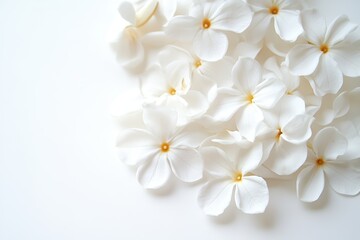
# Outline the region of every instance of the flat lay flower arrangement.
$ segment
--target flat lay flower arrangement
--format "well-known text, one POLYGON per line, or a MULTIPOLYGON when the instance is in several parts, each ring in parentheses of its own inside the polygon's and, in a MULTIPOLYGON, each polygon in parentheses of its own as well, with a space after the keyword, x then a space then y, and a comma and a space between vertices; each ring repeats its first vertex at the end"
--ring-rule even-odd
POLYGON ((342 195, 357 195, 360 191, 360 81, 354 77, 360 77, 360 35, 356 25, 345 16, 340 16, 329 23, 315 10, 295 0, 195 0, 191 1, 161 0, 139 0, 130 2, 121 2, 119 9, 120 15, 127 24, 125 28, 119 30, 119 38, 111 45, 121 64, 138 82, 138 94, 126 94, 119 97, 113 108, 120 125, 117 146, 121 160, 137 169, 136 174, 137 181, 146 189, 157 189, 163 187, 174 177, 185 183, 198 182, 202 185, 198 194, 198 205, 207 215, 221 215, 234 199, 237 208, 246 214, 264 213, 269 201, 269 190, 266 182, 273 178, 288 181, 293 179, 299 201, 310 202, 317 201, 326 187, 342 195))

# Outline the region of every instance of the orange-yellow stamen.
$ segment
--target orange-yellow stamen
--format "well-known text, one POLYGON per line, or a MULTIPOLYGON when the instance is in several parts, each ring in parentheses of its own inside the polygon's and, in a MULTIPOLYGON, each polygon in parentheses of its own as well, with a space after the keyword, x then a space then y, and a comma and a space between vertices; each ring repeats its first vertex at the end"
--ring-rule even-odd
POLYGON ((247 101, 252 104, 253 102, 254 104, 254 97, 250 92, 247 96, 247 101))
POLYGON ((202 26, 205 30, 206 29, 210 28, 211 24, 211 22, 208 18, 204 18, 206 19, 203 19, 202 26))
POLYGON ((202 64, 201 60, 197 60, 194 62, 194 66, 197 68, 199 68, 202 64))
POLYGON ((326 54, 329 50, 329 47, 325 44, 324 44, 320 46, 320 50, 324 53, 322 54, 326 54))
POLYGON ((233 178, 233 181, 236 182, 241 182, 242 180, 243 175, 241 174, 243 173, 239 172, 235 174, 233 178))
POLYGON ((322 158, 318 158, 316 161, 316 163, 318 166, 322 166, 325 162, 322 158))
POLYGON ((175 95, 176 93, 176 89, 172 88, 169 89, 169 94, 171 95, 175 95))
POLYGON ((168 152, 170 148, 170 147, 169 143, 163 143, 161 146, 161 151, 164 152, 168 152))
POLYGON ((279 11, 279 8, 277 6, 273 6, 269 8, 269 12, 273 15, 277 15, 279 11))

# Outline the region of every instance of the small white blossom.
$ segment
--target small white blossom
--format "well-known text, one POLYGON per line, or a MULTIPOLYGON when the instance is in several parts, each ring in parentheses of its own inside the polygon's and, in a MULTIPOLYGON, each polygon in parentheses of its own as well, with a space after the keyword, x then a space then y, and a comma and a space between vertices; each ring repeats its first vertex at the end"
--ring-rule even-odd
POLYGON ((206 61, 216 61, 225 56, 228 48, 228 38, 225 32, 229 31, 239 33, 243 32, 250 24, 252 17, 252 13, 247 5, 240 1, 231 0, 227 1, 219 0, 214 1, 202 2, 194 5, 189 12, 189 16, 176 16, 170 20, 165 30, 167 34, 175 39, 188 41, 193 43, 193 49, 197 56, 206 61))
POLYGON ((297 45, 287 54, 287 61, 290 69, 294 74, 304 76, 309 76, 310 83, 316 95, 322 96, 329 93, 337 94, 343 83, 343 74, 352 77, 360 76, 360 39, 357 35, 356 39, 351 35, 358 26, 350 22, 346 16, 337 17, 328 27, 324 19, 314 10, 309 10, 302 13, 301 18, 304 30, 304 37, 307 43, 297 45))
POLYGON ((238 146, 239 150, 236 158, 230 159, 225 152, 215 147, 205 147, 201 149, 201 153, 205 162, 205 167, 210 179, 201 189, 198 198, 198 202, 200 206, 206 214, 216 216, 222 214, 229 205, 234 193, 236 207, 245 213, 254 214, 264 212, 269 200, 269 194, 266 182, 263 178, 250 174, 260 163, 262 155, 261 145, 257 144, 248 149, 243 149, 238 146))
POLYGON ((336 128, 328 127, 319 131, 316 135, 313 142, 312 148, 309 152, 309 156, 306 166, 299 174, 297 178, 297 193, 300 200, 307 202, 312 202, 317 200, 323 191, 326 177, 332 189, 338 193, 346 195, 357 195, 360 191, 360 172, 353 168, 349 159, 344 158, 343 155, 346 154, 348 146, 348 141, 336 128))
POLYGON ((254 60, 247 58, 237 60, 232 72, 232 77, 234 85, 233 88, 219 88, 217 96, 213 103, 210 107, 207 115, 216 121, 227 121, 235 115, 236 124, 239 131, 244 137, 251 141, 254 141, 258 125, 264 120, 263 109, 271 109, 283 95, 285 91, 284 85, 278 80, 274 78, 263 79, 262 74, 262 69, 259 63, 254 60))
POLYGON ((202 178, 203 164, 201 157, 196 149, 206 136, 203 131, 193 131, 198 128, 194 125, 188 125, 184 128, 177 127, 177 113, 173 110, 161 108, 150 109, 144 109, 143 118, 146 129, 129 129, 122 131, 117 140, 117 145, 121 157, 126 164, 138 166, 137 173, 137 178, 140 184, 146 188, 154 189, 162 187, 168 180, 172 172, 177 178, 185 182, 193 182, 202 178))

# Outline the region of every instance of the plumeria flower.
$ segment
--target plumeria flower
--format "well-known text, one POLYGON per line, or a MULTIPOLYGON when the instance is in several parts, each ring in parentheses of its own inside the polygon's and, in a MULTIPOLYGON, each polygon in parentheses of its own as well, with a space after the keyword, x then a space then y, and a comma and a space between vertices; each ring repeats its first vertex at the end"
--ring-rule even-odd
POLYGON ((324 189, 325 179, 327 179, 332 189, 338 193, 346 195, 357 195, 360 191, 360 172, 355 170, 348 159, 343 158, 343 155, 347 152, 348 144, 347 140, 335 127, 326 127, 318 132, 314 138, 312 148, 309 152, 308 161, 305 168, 300 172, 297 178, 297 194, 300 200, 307 202, 312 202, 318 199, 324 189))
POLYGON ((121 4, 118 10, 122 18, 127 22, 127 26, 123 30, 118 39, 117 42, 112 44, 113 49, 116 51, 118 59, 122 62, 125 67, 133 68, 144 62, 145 52, 144 47, 142 41, 144 34, 141 28, 151 19, 155 12, 157 8, 158 4, 158 0, 150 0, 145 2, 141 2, 142 4, 136 7, 131 3, 126 1, 121 4))
POLYGON ((200 206, 207 215, 221 215, 229 205, 231 201, 233 194, 235 195, 235 201, 237 208, 245 213, 252 214, 260 213, 264 212, 269 200, 269 194, 266 182, 263 178, 250 174, 257 167, 261 160, 262 154, 261 144, 256 144, 248 149, 243 149, 237 146, 239 151, 237 155, 234 159, 230 159, 226 153, 218 148, 210 146, 201 149, 201 153, 205 163, 205 167, 206 171, 209 175, 209 180, 201 189, 198 198, 198 202, 200 206))
POLYGON ((217 96, 206 114, 215 121, 227 121, 235 115, 236 124, 238 129, 244 137, 250 141, 254 141, 258 125, 264 120, 263 109, 272 109, 285 92, 285 86, 278 80, 274 78, 263 79, 262 74, 262 69, 259 63, 252 59, 246 58, 240 58, 236 63, 232 71, 232 77, 234 85, 233 88, 219 88, 217 96))
POLYGON ((196 149, 205 137, 205 133, 194 125, 189 125, 184 128, 177 128, 177 113, 171 109, 157 108, 144 109, 143 118, 146 129, 129 129, 122 131, 117 140, 117 145, 121 157, 126 164, 138 166, 137 173, 137 180, 144 188, 154 189, 162 187, 168 180, 172 172, 177 178, 184 182, 193 182, 202 178, 203 164, 201 157, 196 149))
POLYGON ((197 56, 206 61, 216 61, 221 59, 226 54, 228 47, 228 38, 226 34, 227 31, 238 33, 243 32, 250 24, 252 17, 252 13, 248 6, 241 1, 230 0, 226 1, 220 0, 205 2, 200 2, 196 4, 190 9, 189 16, 176 16, 172 19, 169 22, 165 29, 166 34, 175 39, 193 42, 193 49, 197 56))
POLYGON ((154 64, 141 80, 141 92, 146 99, 146 104, 151 104, 153 103, 158 106, 164 106, 174 108, 180 113, 179 121, 185 124, 187 121, 202 115, 207 109, 209 105, 207 95, 199 91, 193 90, 191 88, 190 74, 188 64, 181 61, 173 61, 164 66, 158 64, 154 64))
POLYGON ((282 99, 275 109, 265 115, 265 122, 269 128, 266 136, 261 139, 264 144, 264 154, 268 156, 264 164, 269 169, 279 175, 288 175, 293 173, 301 167, 307 158, 307 141, 311 136, 311 128, 310 128, 313 118, 306 114, 304 101, 300 98, 292 96, 282 99))
POLYGON ((350 22, 346 16, 341 16, 337 18, 327 27, 324 19, 314 10, 309 10, 302 13, 301 18, 304 30, 304 37, 308 43, 296 45, 288 54, 286 60, 292 73, 297 75, 308 76, 311 85, 316 95, 322 96, 329 93, 337 93, 341 87, 343 82, 343 74, 352 77, 360 76, 360 41, 358 37, 351 34, 358 26, 350 22))
POLYGON ((254 40, 262 39, 268 31, 270 25, 273 25, 275 31, 280 38, 287 41, 295 41, 302 32, 303 30, 300 21, 300 14, 298 1, 294 0, 246 0, 253 8, 255 12, 251 25, 248 31, 247 36, 254 40))

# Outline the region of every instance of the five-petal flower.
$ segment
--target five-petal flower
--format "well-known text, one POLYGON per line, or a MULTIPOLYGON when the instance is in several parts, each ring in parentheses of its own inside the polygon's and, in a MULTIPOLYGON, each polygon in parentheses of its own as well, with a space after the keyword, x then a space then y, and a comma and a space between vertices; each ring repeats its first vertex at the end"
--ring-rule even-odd
POLYGON ((154 189, 162 187, 168 180, 172 172, 177 178, 185 182, 193 182, 202 178, 203 165, 201 157, 196 149, 204 139, 204 131, 193 132, 196 127, 189 125, 184 128, 177 128, 177 114, 174 110, 163 108, 150 109, 144 109, 143 120, 147 129, 128 129, 122 132, 119 136, 117 142, 121 157, 126 164, 138 166, 137 174, 137 178, 140 184, 146 188, 154 189))
POLYGON ((188 16, 177 16, 170 20, 165 30, 168 35, 176 39, 194 42, 193 43, 193 51, 202 59, 209 61, 216 61, 221 59, 226 54, 228 47, 228 38, 226 34, 227 31, 239 33, 243 32, 250 24, 252 17, 252 13, 248 6, 241 1, 237 1, 231 0, 227 1, 219 0, 215 1, 196 3, 191 9, 188 16))

